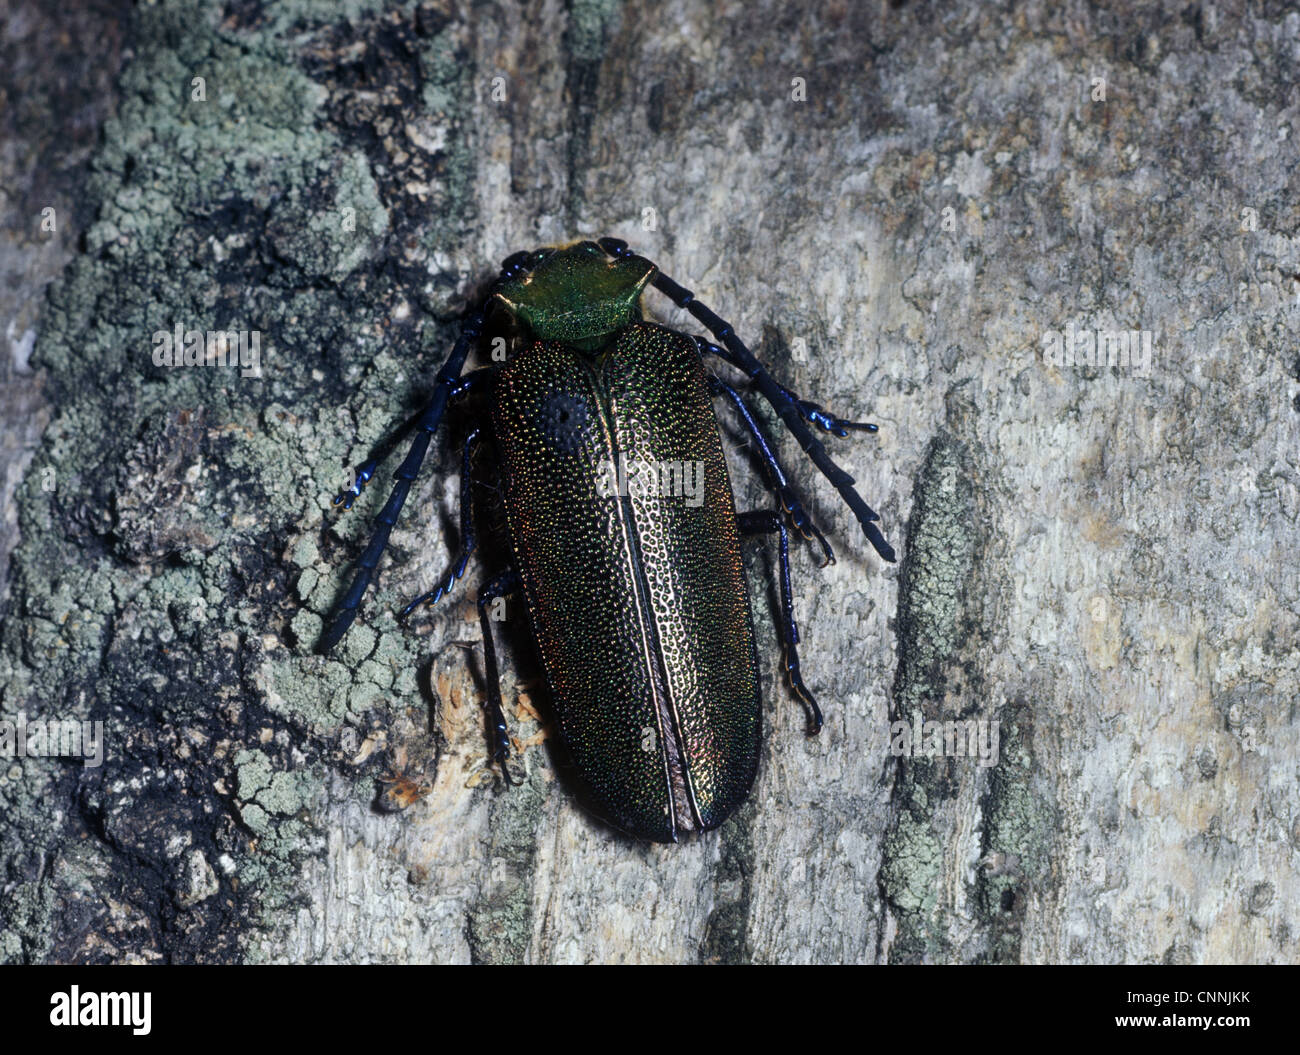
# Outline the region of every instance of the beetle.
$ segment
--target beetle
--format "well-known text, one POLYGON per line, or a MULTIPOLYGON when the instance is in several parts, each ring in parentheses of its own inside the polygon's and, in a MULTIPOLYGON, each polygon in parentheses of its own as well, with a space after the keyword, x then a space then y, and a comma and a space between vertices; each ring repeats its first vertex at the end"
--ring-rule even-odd
MULTIPOLYGON (((481 441, 492 444, 513 560, 480 586, 477 601, 483 641, 492 756, 508 782, 510 749, 488 607, 494 599, 522 591, 559 732, 593 809, 613 826, 646 840, 675 843, 683 832, 715 829, 745 799, 757 774, 762 723, 758 658, 740 542, 743 535, 776 535, 778 540, 783 666, 789 687, 806 710, 808 734, 819 732, 823 716, 799 669, 786 520, 831 563, 834 551, 797 498, 766 434, 741 394, 705 366, 717 358, 742 371, 851 509, 874 550, 887 562, 896 558, 850 476, 833 462, 813 430, 844 437, 852 430, 876 433, 877 425, 843 420, 778 383, 721 317, 619 239, 605 238, 508 256, 483 306, 467 314, 423 412, 412 424, 416 433, 349 587, 324 628, 318 648, 327 653, 352 623, 431 440, 451 402, 481 391, 489 408, 468 432, 461 463, 461 552, 444 580, 403 609, 437 602, 462 577, 476 545, 471 463, 481 441), (776 503, 773 508, 737 514, 713 400, 728 402, 747 432, 776 503), (492 312, 523 337, 507 361, 463 372, 492 312), (645 321, 641 300, 651 286, 700 322, 714 341, 645 321), (671 484, 689 475, 699 484, 692 495, 671 484), (639 486, 631 486, 626 467, 638 469, 639 486)), ((355 470, 351 486, 334 500, 349 508, 397 439, 355 470)))

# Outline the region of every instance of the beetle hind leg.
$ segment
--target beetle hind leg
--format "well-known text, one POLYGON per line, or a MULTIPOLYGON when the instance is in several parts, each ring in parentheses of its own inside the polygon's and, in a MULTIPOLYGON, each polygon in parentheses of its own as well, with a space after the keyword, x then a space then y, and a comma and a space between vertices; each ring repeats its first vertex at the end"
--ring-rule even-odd
POLYGON ((474 526, 474 505, 472 497, 472 457, 482 429, 476 428, 467 435, 463 450, 460 489, 461 549, 457 559, 447 577, 436 586, 413 600, 402 610, 401 617, 405 618, 416 608, 423 604, 433 605, 452 590, 455 584, 464 574, 470 558, 477 547, 477 538, 474 526))
POLYGON ((488 609, 490 602, 514 592, 521 584, 515 568, 510 568, 480 586, 477 602, 484 648, 488 717, 491 728, 492 748, 492 760, 499 765, 506 784, 517 785, 523 781, 515 781, 506 763, 511 751, 510 740, 501 697, 498 665, 488 609))
POLYGON ((782 614, 780 630, 783 643, 783 664, 791 690, 803 706, 807 717, 807 731, 810 736, 819 733, 823 724, 823 716, 815 698, 802 679, 797 649, 800 638, 793 611, 788 539, 788 534, 780 516, 775 510, 762 510, 737 514, 737 525, 742 536, 779 533, 780 585, 782 614))

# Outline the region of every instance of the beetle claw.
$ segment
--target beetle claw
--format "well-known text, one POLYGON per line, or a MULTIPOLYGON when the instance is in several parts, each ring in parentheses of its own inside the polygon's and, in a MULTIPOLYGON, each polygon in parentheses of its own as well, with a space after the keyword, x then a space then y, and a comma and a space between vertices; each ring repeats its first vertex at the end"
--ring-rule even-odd
POLYGON ((791 689, 805 709, 807 720, 807 736, 819 735, 823 725, 823 716, 814 696, 808 689, 801 676, 798 659, 792 644, 787 654, 785 664, 788 681, 791 689))
POLYGON ((849 421, 839 417, 813 402, 795 397, 790 393, 801 415, 808 421, 824 431, 842 438, 847 437, 849 430, 877 433, 879 429, 875 423, 849 421))
POLYGON ((359 497, 374 473, 376 466, 370 462, 366 462, 358 469, 353 483, 335 496, 333 500, 334 505, 342 504, 345 511, 350 510, 357 497, 359 497))
POLYGON ((825 568, 836 562, 834 551, 820 530, 809 520, 808 525, 811 533, 804 533, 805 540, 815 540, 819 545, 823 554, 821 568, 825 568))
POLYGON ((823 715, 817 703, 810 693, 805 688, 802 700, 807 717, 807 723, 806 734, 811 737, 819 734, 823 725, 823 715))
POLYGON ((421 594, 404 607, 400 615, 401 620, 405 620, 414 609, 422 605, 432 608, 443 597, 450 594, 456 583, 463 576, 470 554, 466 552, 462 556, 458 564, 447 576, 445 581, 433 589, 421 594))
POLYGON ((798 501, 786 488, 778 495, 781 506, 804 541, 815 541, 822 550, 823 556, 821 567, 824 568, 836 562, 834 551, 824 535, 798 501))

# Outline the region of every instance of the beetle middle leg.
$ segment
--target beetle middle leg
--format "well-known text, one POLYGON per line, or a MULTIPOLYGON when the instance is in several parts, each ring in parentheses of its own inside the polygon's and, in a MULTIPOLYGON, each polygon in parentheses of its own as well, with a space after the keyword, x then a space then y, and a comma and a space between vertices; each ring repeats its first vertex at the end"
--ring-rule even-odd
POLYGON ((503 778, 509 784, 516 784, 506 763, 510 753, 510 741, 500 691, 499 672, 488 607, 491 601, 504 597, 518 589, 521 583, 517 572, 512 566, 485 583, 479 589, 477 603, 484 647, 488 716, 492 728, 493 749, 492 760, 500 765, 503 778))
POLYGON ((472 495, 472 457, 482 430, 476 427, 467 435, 463 450, 460 487, 461 549, 457 560, 444 581, 411 601, 401 612, 403 619, 422 604, 432 605, 451 591, 458 579, 464 575, 469 560, 477 546, 477 538, 474 526, 474 505, 472 495))
MULTIPOLYGON (((807 425, 805 419, 809 412, 824 413, 812 403, 803 408, 790 390, 779 384, 736 334, 732 325, 695 299, 694 294, 660 271, 652 281, 654 287, 667 296, 679 307, 687 311, 725 347, 707 346, 748 376, 819 470, 837 490, 853 512, 868 540, 883 559, 893 562, 897 556, 876 525, 879 517, 854 489, 854 478, 835 463, 807 425)), ((621 239, 601 238, 598 244, 611 256, 623 258, 635 255, 621 239)), ((852 424, 826 415, 827 423, 837 422, 842 429, 852 424)), ((823 429, 826 425, 812 417, 823 429)))
POLYGON ((810 736, 820 732, 823 722, 822 713, 813 695, 803 682, 797 650, 799 634, 793 611, 791 579, 789 559, 788 534, 780 514, 773 509, 737 513, 737 526, 742 536, 779 533, 780 587, 782 614, 780 630, 783 643, 784 666, 791 689, 804 707, 808 719, 807 731, 810 736))

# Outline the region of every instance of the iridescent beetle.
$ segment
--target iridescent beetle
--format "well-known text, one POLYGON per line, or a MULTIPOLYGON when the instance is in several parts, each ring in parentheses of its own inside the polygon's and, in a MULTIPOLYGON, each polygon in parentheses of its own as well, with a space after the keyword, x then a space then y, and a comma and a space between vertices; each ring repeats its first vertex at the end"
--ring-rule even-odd
MULTIPOLYGON (((494 758, 506 776, 510 744, 502 705, 488 604, 522 589, 560 735, 595 810, 615 826, 643 839, 670 842, 686 831, 714 829, 744 800, 756 776, 761 740, 760 676, 740 536, 778 535, 784 667, 791 689, 806 709, 809 735, 819 732, 823 717, 799 670, 785 517, 832 562, 833 550, 796 497, 766 435, 738 392, 705 368, 706 356, 720 359, 743 372, 850 507, 880 557, 895 560, 869 508, 808 426, 840 436, 877 427, 840 419, 777 383, 723 320, 619 239, 604 239, 516 254, 505 260, 485 307, 468 315, 436 384, 355 576, 319 640, 322 652, 335 646, 351 624, 448 402, 481 391, 490 410, 464 443, 461 483, 462 551, 447 578, 405 608, 438 601, 463 574, 476 543, 470 481, 474 452, 481 439, 494 447, 513 562, 481 585, 478 597, 494 758), (731 404, 752 441, 779 508, 737 514, 712 401, 718 396, 731 404), (526 337, 524 346, 506 362, 461 375, 467 357, 482 336, 485 312, 495 307, 526 337), (699 321, 721 345, 643 320, 640 299, 650 284, 699 321), (672 466, 701 474, 698 500, 664 486, 621 486, 618 466, 672 466)), ((354 486, 335 500, 349 508, 386 451, 357 468, 354 486)))

